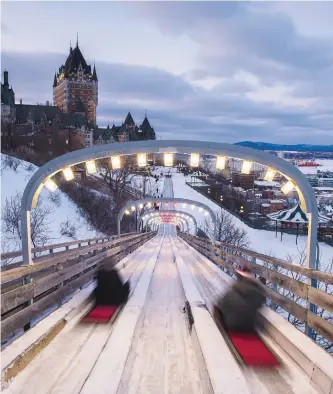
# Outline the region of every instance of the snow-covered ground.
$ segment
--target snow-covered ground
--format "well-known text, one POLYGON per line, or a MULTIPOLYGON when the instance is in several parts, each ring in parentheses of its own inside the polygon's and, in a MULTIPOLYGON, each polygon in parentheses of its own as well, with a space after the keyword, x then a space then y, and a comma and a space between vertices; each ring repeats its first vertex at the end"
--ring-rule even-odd
MULTIPOLYGON (((48 228, 46 233, 47 239, 44 245, 70 241, 74 239, 61 234, 61 227, 67 220, 76 227, 75 239, 79 239, 92 238, 101 235, 94 230, 90 228, 89 224, 81 217, 76 206, 65 194, 58 190, 56 192, 59 196, 59 200, 57 204, 51 200, 51 192, 44 187, 40 195, 42 201, 41 206, 44 208, 49 207, 52 212, 46 217, 46 227, 48 228)), ((26 185, 38 167, 34 166, 29 163, 22 161, 16 170, 8 167, 4 166, 4 161, 7 155, 1 154, 1 206, 3 210, 7 201, 15 197, 18 193, 22 195, 26 185)), ((6 231, 3 221, 3 212, 2 213, 1 254, 3 253, 21 249, 20 241, 16 236, 6 231)))
MULTIPOLYGON (((163 189, 164 182, 164 178, 160 177, 157 181, 154 177, 146 177, 146 180, 142 175, 136 174, 130 174, 126 177, 128 182, 128 186, 137 190, 143 190, 144 186, 144 182, 146 181, 145 192, 146 190, 146 195, 150 195, 155 196, 160 195, 163 189)), ((103 179, 102 175, 105 171, 105 169, 99 167, 96 177, 103 179)), ((159 176, 161 171, 160 167, 155 167, 155 169, 152 173, 159 176)), ((118 174, 114 173, 112 178, 116 179, 118 174)))
MULTIPOLYGON (((258 252, 271 255, 279 258, 286 259, 287 256, 294 257, 293 260, 297 263, 299 252, 305 250, 307 237, 301 235, 298 239, 298 245, 296 245, 295 239, 295 235, 283 234, 283 239, 281 243, 279 233, 277 239, 273 231, 258 230, 250 228, 243 221, 228 213, 227 214, 232 216, 234 222, 237 226, 246 230, 250 243, 249 248, 258 252)), ((190 187, 185 184, 186 180, 190 182, 190 177, 185 178, 183 174, 176 172, 176 169, 172 169, 173 175, 172 179, 173 181, 174 197, 185 198, 197 201, 207 205, 214 211, 219 211, 219 206, 190 187)), ((333 257, 333 247, 323 243, 319 243, 320 247, 321 262, 322 266, 327 266, 329 262, 333 257)), ((203 225, 206 218, 203 214, 199 212, 197 207, 193 211, 190 207, 186 208, 179 206, 177 209, 190 213, 196 218, 199 227, 204 227, 203 225)))

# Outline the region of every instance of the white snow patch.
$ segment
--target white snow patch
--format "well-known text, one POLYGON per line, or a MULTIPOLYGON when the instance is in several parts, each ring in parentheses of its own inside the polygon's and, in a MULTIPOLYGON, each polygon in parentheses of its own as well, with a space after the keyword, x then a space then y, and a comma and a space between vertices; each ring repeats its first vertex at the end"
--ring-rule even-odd
MULTIPOLYGON (((49 227, 48 235, 49 239, 45 245, 69 241, 73 241, 73 238, 61 235, 60 228, 62 222, 69 220, 76 228, 76 239, 83 239, 92 238, 102 235, 90 227, 89 224, 80 216, 76 204, 69 199, 66 194, 58 190, 56 191, 60 197, 60 205, 58 208, 50 199, 51 192, 44 187, 40 194, 43 200, 43 206, 49 206, 53 208, 53 212, 48 217, 49 227)), ((23 194, 25 187, 32 176, 39 168, 21 160, 21 163, 15 172, 12 168, 2 168, 1 178, 1 203, 3 208, 7 199, 9 200, 18 193, 23 194), (32 166, 32 171, 28 171, 28 166, 32 166)), ((5 243, 6 236, 12 236, 4 231, 4 227, 2 224, 2 232, 1 253, 4 253, 21 249, 20 239, 12 239, 5 243)), ((1 165, 7 155, 1 154, 1 165)))

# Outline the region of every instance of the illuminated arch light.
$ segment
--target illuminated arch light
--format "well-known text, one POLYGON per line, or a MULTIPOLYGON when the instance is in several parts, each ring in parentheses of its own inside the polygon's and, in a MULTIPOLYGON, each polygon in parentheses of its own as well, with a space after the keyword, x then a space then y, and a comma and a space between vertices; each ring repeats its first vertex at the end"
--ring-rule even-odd
POLYGON ((198 153, 191 153, 190 158, 190 166, 193 167, 197 167, 199 166, 200 156, 198 153))
POLYGON ((164 166, 167 167, 172 167, 173 165, 173 153, 165 153, 164 156, 164 166))
POLYGON ((187 206, 186 202, 185 204, 184 202, 182 205, 183 208, 186 208, 187 206))
POLYGON ((210 214, 206 211, 204 211, 204 216, 208 216, 210 214))
POLYGON ((273 181, 277 171, 273 169, 269 168, 268 169, 265 175, 264 180, 269 181, 269 182, 273 181))
POLYGON ((89 174, 93 174, 97 172, 96 164, 94 160, 90 160, 86 162, 86 169, 88 173, 89 174))
POLYGON ((139 167, 146 167, 147 165, 147 155, 144 153, 140 154, 138 154, 137 157, 137 162, 139 167))
POLYGON ((135 211, 136 207, 135 209, 135 206, 132 206, 131 209, 133 211, 135 211))
POLYGON ((248 161, 244 160, 242 164, 241 173, 246 174, 250 174, 252 166, 252 162, 250 161, 248 161))
POLYGON ((295 188, 295 184, 291 181, 289 181, 281 187, 281 191, 285 194, 287 194, 295 188))
POLYGON ((113 170, 119 170, 121 167, 121 161, 120 156, 112 156, 111 159, 111 165, 113 170))
POLYGON ((58 186, 57 185, 52 179, 49 179, 45 181, 44 185, 49 191, 54 192, 56 189, 57 191, 58 186))
POLYGON ((149 201, 149 203, 147 203, 147 207, 150 208, 152 207, 152 205, 149 201))
POLYGON ((195 209, 195 205, 193 204, 191 207, 192 211, 193 210, 195 209))
POLYGON ((64 176, 66 180, 66 181, 70 181, 74 179, 74 174, 71 168, 69 167, 62 169, 62 171, 64 176))
POLYGON ((216 163, 216 169, 220 170, 224 170, 225 169, 226 161, 226 157, 222 156, 217 156, 216 163))
POLYGON ((127 209, 125 212, 126 215, 129 215, 130 213, 131 212, 127 209))
POLYGON ((202 212, 203 210, 203 208, 201 207, 199 207, 199 212, 202 212))

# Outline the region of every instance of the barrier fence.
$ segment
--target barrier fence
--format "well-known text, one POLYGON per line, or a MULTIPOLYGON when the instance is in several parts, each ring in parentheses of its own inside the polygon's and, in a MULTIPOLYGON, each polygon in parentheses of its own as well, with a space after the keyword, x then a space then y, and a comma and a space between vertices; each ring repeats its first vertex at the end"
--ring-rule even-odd
POLYGON ((311 280, 318 280, 318 287, 322 286, 326 289, 332 289, 333 285, 333 276, 332 274, 306 268, 296 265, 291 264, 281 259, 271 257, 252 251, 236 247, 220 242, 204 239, 181 233, 180 237, 206 257, 229 273, 235 273, 236 269, 247 267, 254 273, 259 280, 267 298, 271 300, 272 304, 277 305, 304 323, 306 327, 310 327, 328 341, 333 342, 333 295, 318 288, 311 287, 311 280), (320 315, 310 310, 310 304, 314 304, 318 308, 322 308, 320 315), (287 296, 282 293, 294 294, 294 297, 287 296))
MULTIPOLYGON (((122 237, 99 238, 69 242, 40 248, 36 248, 39 252, 49 250, 49 254, 32 260, 34 264, 11 267, 11 265, 1 272, 1 342, 5 341, 21 330, 30 328, 30 322, 46 313, 48 309, 55 306, 60 306, 62 301, 76 291, 95 279, 99 267, 102 263, 110 267, 153 237, 155 233, 151 232, 142 234, 135 233, 122 235, 122 237), (65 251, 54 252, 64 247, 65 251)), ((20 256, 20 252, 12 252, 16 257, 20 256)))

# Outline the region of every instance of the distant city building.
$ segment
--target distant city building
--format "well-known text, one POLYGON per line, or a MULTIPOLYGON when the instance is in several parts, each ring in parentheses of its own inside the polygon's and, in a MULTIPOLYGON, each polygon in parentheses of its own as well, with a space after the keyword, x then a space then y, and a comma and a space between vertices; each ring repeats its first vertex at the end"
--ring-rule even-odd
POLYGON ((1 127, 2 131, 1 136, 2 150, 7 152, 15 150, 21 146, 25 146, 37 152, 45 154, 51 158, 61 155, 70 151, 99 144, 156 139, 155 132, 146 115, 140 127, 136 124, 130 112, 127 115, 125 120, 121 125, 104 128, 99 128, 96 124, 96 110, 98 103, 98 80, 95 64, 93 69, 86 61, 81 52, 77 41, 75 48, 70 47, 69 54, 66 61, 54 75, 53 84, 53 92, 54 106, 49 103, 33 105, 20 103, 15 105, 15 95, 13 89, 9 85, 8 71, 4 72, 3 84, 1 82, 1 127))
POLYGON ((84 116, 94 128, 96 125, 96 111, 98 103, 98 81, 95 64, 92 71, 91 65, 88 65, 82 54, 77 41, 75 49, 70 46, 69 54, 65 64, 61 66, 54 76, 53 87, 53 95, 54 105, 58 107, 65 113, 76 113, 84 116))
POLYGON ((38 153, 45 154, 51 158, 82 148, 92 143, 92 133, 89 128, 86 120, 83 115, 63 113, 57 106, 51 106, 47 101, 46 105, 30 105, 22 104, 22 99, 19 104, 15 104, 16 119, 14 124, 4 124, 3 132, 1 138, 3 149, 8 151, 17 149, 20 146, 26 146, 38 153))
POLYGON ((125 121, 119 126, 113 125, 110 129, 109 125, 107 128, 96 128, 94 131, 93 141, 94 145, 107 144, 109 143, 120 142, 136 141, 143 140, 155 140, 156 138, 154 128, 152 128, 146 114, 143 122, 141 126, 136 125, 132 116, 130 112, 129 112, 126 117, 125 121))
POLYGON ((8 71, 4 71, 4 80, 2 84, 1 82, 1 118, 2 122, 6 124, 15 122, 15 95, 14 91, 11 86, 10 88, 9 86, 8 71))
POLYGON ((255 176, 253 173, 249 174, 245 174, 238 172, 234 172, 232 175, 232 182, 233 186, 242 188, 245 190, 254 188, 254 182, 255 176))

